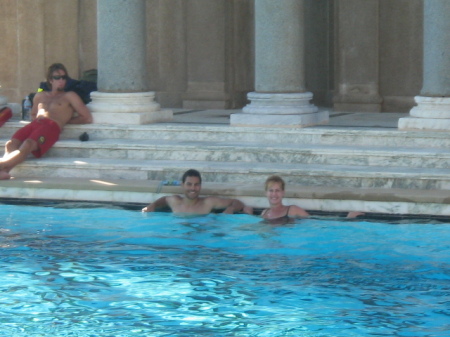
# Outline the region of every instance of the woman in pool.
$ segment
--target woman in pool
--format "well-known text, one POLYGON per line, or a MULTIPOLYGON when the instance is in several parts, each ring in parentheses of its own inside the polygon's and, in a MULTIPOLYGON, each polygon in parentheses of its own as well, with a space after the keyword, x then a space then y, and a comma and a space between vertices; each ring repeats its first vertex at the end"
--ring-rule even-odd
POLYGON ((280 177, 275 175, 268 178, 265 183, 265 187, 266 195, 270 205, 270 207, 262 211, 261 215, 264 219, 273 220, 287 220, 294 217, 308 217, 310 214, 303 209, 295 205, 287 206, 283 205, 283 198, 285 194, 285 181, 280 177))
MULTIPOLYGON (((266 195, 270 205, 270 207, 262 211, 261 217, 272 222, 275 220, 278 221, 287 221, 291 218, 295 218, 308 217, 309 213, 300 207, 293 205, 287 206, 283 205, 283 198, 285 194, 285 183, 283 179, 279 176, 273 175, 268 178, 265 183, 265 187, 266 195)), ((349 212, 347 216, 349 218, 354 218, 358 216, 364 214, 359 212, 349 212)))

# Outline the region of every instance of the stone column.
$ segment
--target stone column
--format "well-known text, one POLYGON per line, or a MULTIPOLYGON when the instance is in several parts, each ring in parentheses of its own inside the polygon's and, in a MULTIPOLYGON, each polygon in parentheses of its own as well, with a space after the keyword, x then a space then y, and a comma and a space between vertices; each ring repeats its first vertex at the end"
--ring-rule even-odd
POLYGON ((281 1, 267 0, 256 0, 255 5, 255 91, 248 94, 248 99, 252 102, 243 108, 243 113, 231 115, 231 124, 238 126, 289 126, 300 127, 328 122, 328 112, 319 112, 317 107, 309 103, 313 95, 305 90, 304 47, 304 5, 303 0, 285 0, 281 1))
POLYGON ((158 103, 154 101, 155 93, 148 91, 146 56, 146 21, 145 0, 97 0, 98 87, 98 91, 91 93, 92 102, 88 105, 93 115, 95 123, 106 124, 144 124, 171 120, 173 116, 172 111, 161 111, 158 103))
POLYGON ((336 4, 336 32, 337 36, 336 43, 337 57, 336 76, 337 80, 336 87, 336 94, 334 98, 334 110, 339 111, 380 112, 382 100, 379 92, 379 0, 338 0, 336 4))
POLYGON ((450 19, 450 0, 425 0, 424 5, 424 54, 423 77, 423 86, 420 95, 415 97, 417 105, 411 109, 409 117, 399 119, 398 129, 422 129, 450 131, 450 19))

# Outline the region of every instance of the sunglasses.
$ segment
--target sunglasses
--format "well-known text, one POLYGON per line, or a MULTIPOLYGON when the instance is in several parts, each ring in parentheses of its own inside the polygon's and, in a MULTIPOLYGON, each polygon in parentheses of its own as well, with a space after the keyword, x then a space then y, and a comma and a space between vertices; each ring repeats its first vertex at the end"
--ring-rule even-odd
POLYGON ((56 76, 52 76, 52 79, 55 80, 61 80, 59 79, 67 80, 68 76, 66 75, 58 75, 56 76))

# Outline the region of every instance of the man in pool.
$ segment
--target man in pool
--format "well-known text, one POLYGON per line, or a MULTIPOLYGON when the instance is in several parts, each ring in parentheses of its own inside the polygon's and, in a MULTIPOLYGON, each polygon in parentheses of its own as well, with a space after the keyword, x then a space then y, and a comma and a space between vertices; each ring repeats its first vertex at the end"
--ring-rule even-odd
POLYGON ((176 195, 162 197, 151 203, 146 207, 142 209, 142 212, 153 212, 159 209, 168 207, 175 213, 198 214, 208 214, 215 210, 223 210, 223 213, 231 214, 242 211, 244 210, 245 206, 242 202, 236 199, 223 198, 214 196, 200 197, 201 185, 202 181, 200 173, 196 170, 190 169, 183 174, 182 179, 182 187, 184 191, 184 196, 176 195))
POLYGON ((47 75, 47 82, 51 90, 37 93, 34 97, 31 115, 32 122, 17 131, 5 145, 5 152, 3 157, 0 161, 0 180, 10 179, 9 173, 11 169, 25 160, 31 152, 38 159, 49 150, 59 138, 60 133, 66 124, 87 124, 92 123, 93 119, 89 110, 78 95, 73 91, 65 92, 64 90, 68 76, 65 66, 59 63, 55 63, 48 68, 47 75))

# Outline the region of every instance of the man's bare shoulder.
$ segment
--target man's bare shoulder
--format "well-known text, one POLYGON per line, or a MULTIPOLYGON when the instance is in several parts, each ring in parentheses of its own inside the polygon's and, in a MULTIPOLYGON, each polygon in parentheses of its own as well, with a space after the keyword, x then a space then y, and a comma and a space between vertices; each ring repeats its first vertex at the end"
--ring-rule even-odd
POLYGON ((180 202, 184 199, 179 195, 169 195, 171 196, 166 196, 166 200, 169 204, 174 203, 182 203, 180 202))
POLYGON ((45 96, 46 91, 45 93, 45 91, 41 91, 37 92, 34 96, 34 98, 39 98, 45 96))
POLYGON ((46 96, 46 93, 43 91, 36 93, 33 99, 33 103, 38 102, 40 102, 44 100, 46 96))
POLYGON ((70 100, 76 99, 74 100, 80 100, 81 102, 81 99, 79 95, 73 91, 66 91, 68 92, 64 92, 63 98, 64 97, 70 100))

